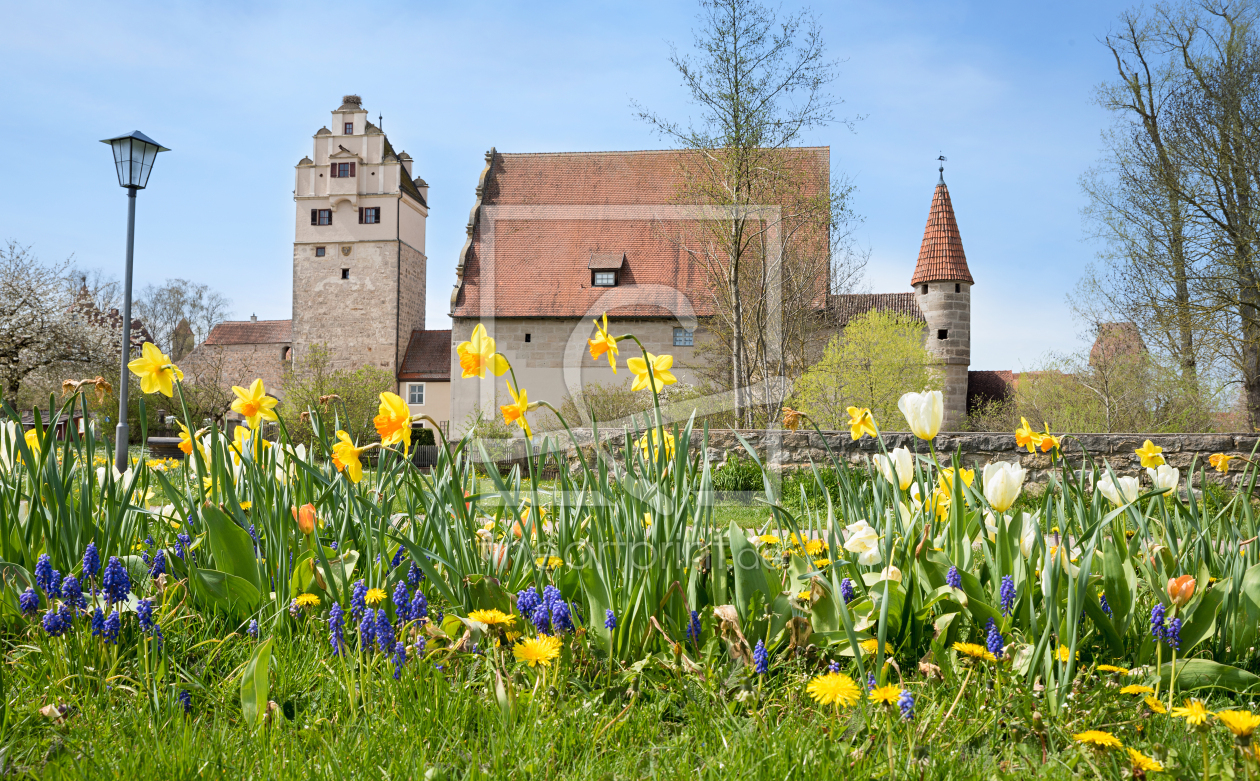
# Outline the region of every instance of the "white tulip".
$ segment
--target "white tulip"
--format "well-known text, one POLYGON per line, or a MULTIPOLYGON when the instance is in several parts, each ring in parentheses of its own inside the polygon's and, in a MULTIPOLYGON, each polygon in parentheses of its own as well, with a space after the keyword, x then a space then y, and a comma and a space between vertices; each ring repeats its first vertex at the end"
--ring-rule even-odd
MULTIPOLYGON (((125 486, 129 484, 133 477, 133 468, 128 468, 124 473, 119 473, 116 466, 111 464, 109 468, 115 481, 120 482, 125 486)), ((101 466, 96 469, 96 474, 99 485, 104 486, 106 481, 106 466, 101 466)))
POLYGON ((1005 512, 1012 506, 1020 494, 1027 471, 1017 462, 996 462, 985 466, 983 470, 983 492, 990 505, 999 513, 1005 512))
POLYGON ((895 565, 890 565, 880 572, 880 578, 884 580, 892 580, 900 583, 902 579, 902 572, 895 565))
POLYGON ((16 421, 9 420, 0 425, 0 467, 3 467, 4 471, 11 471, 13 464, 11 453, 15 446, 19 435, 16 421))
POLYGON ((1020 547, 1022 555, 1027 558, 1031 555, 1033 547, 1036 543, 1039 526, 1039 515, 1035 514, 1030 516, 1028 513, 1022 513, 1022 527, 1020 539, 1020 547))
POLYGON ((1146 470, 1156 490, 1167 489, 1175 491, 1179 482, 1179 469, 1170 466, 1165 463, 1156 468, 1147 468, 1146 470))
POLYGON ((941 391, 927 391, 920 393, 910 392, 903 395, 898 402, 898 407, 906 419, 912 431, 918 438, 926 440, 934 439, 941 427, 943 416, 943 396, 941 391))
POLYGON ((905 490, 910 486, 914 478, 913 457, 910 451, 904 447, 894 448, 887 456, 882 454, 874 456, 874 463, 880 474, 890 483, 898 485, 900 489, 905 490))
POLYGON ((1138 478, 1125 476, 1113 480, 1111 474, 1106 474, 1099 478, 1096 484, 1096 489, 1115 505, 1119 506, 1136 501, 1140 491, 1138 478))
POLYGON ((858 564, 865 566, 876 565, 883 559, 879 549, 879 537, 875 530, 864 520, 860 520, 846 527, 848 537, 843 547, 849 551, 858 554, 858 564))
POLYGON ((992 513, 985 511, 983 516, 988 538, 990 542, 996 542, 996 537, 998 530, 997 522, 992 513))

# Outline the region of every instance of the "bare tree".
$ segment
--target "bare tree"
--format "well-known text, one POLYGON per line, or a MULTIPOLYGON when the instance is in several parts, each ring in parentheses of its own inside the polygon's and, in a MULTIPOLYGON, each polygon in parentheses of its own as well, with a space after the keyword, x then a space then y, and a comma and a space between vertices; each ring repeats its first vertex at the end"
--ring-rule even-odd
MULTIPOLYGON (((827 58, 818 20, 804 12, 782 20, 754 0, 703 0, 694 41, 697 59, 673 52, 670 59, 700 110, 700 120, 677 123, 636 105, 638 116, 690 153, 681 158, 683 184, 676 198, 682 203, 724 207, 724 215, 696 224, 695 234, 679 242, 705 267, 711 279, 716 314, 713 324, 729 375, 742 423, 752 424, 754 401, 745 390, 757 381, 788 376, 791 362, 783 328, 814 321, 813 315, 825 309, 832 243, 845 247, 852 216, 848 206, 853 189, 846 183, 832 184, 829 171, 819 171, 819 154, 794 147, 807 131, 833 123, 837 100, 826 91, 836 72, 836 63, 827 58), (789 314, 781 304, 804 308, 789 314)), ((839 277, 850 281, 861 274, 861 255, 846 255, 839 277)), ((780 388, 775 397, 756 400, 763 409, 777 408, 787 388, 780 388)))
POLYGON ((69 261, 45 265, 25 247, 10 240, 0 251, 0 379, 5 400, 15 404, 24 382, 33 375, 62 366, 80 371, 98 371, 109 362, 111 354, 111 335, 99 317, 77 305, 69 261))
POLYGON ((153 337, 156 345, 166 353, 171 353, 182 339, 178 333, 181 321, 187 321, 187 327, 191 329, 195 346, 203 342, 213 327, 224 319, 230 313, 230 300, 208 285, 183 279, 168 279, 161 286, 147 285, 134 303, 135 315, 143 320, 153 337))

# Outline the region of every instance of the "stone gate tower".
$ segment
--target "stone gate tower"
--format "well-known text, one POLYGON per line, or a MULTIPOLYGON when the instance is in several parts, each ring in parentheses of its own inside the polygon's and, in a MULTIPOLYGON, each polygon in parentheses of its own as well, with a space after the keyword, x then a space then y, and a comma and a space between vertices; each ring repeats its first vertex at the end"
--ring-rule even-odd
POLYGON ((942 165, 933 198, 916 268, 911 281, 916 301, 927 323, 926 344, 929 350, 942 361, 944 373, 944 430, 957 430, 965 419, 970 358, 970 290, 974 282, 968 268, 948 189, 944 181, 942 165))
POLYGON ((412 158, 404 152, 396 152, 381 129, 371 123, 358 95, 348 95, 332 114, 332 129, 324 127, 314 134, 313 157, 305 157, 296 165, 292 342, 296 360, 304 359, 313 345, 326 345, 334 368, 357 369, 367 364, 397 374, 412 331, 425 329, 426 262, 425 243, 428 186, 418 175, 413 179, 412 158))

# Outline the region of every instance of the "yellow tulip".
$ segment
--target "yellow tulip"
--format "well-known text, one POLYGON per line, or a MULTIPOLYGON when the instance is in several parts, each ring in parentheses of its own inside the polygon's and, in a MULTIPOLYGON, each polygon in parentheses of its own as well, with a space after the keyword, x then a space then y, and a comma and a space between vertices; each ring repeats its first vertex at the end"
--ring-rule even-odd
POLYGON ((377 416, 372 420, 384 446, 394 445, 400 442, 404 443, 404 452, 409 452, 411 437, 411 417, 408 405, 401 397, 391 392, 384 392, 379 395, 380 403, 377 416))
POLYGON ((232 390, 237 398, 231 403, 231 409, 245 417, 251 429, 258 429, 261 420, 277 421, 277 416, 273 409, 279 401, 267 395, 262 380, 258 377, 247 390, 239 386, 233 386, 232 390))
POLYGON ((1155 468, 1165 463, 1165 460, 1161 454, 1163 448, 1153 444, 1151 440, 1146 439, 1142 447, 1135 450, 1135 454, 1139 456, 1141 462, 1141 466, 1145 468, 1155 468))
POLYGON ((338 440, 333 446, 333 464, 339 472, 345 470, 352 482, 357 483, 362 479, 362 465, 360 461, 360 455, 365 448, 357 448, 344 430, 339 430, 335 432, 338 440))
POLYGON ((587 341, 592 359, 598 359, 602 355, 606 354, 611 368, 616 374, 617 370, 616 359, 620 351, 617 345, 617 339, 609 335, 607 328, 608 324, 606 313, 604 313, 602 326, 599 320, 594 321, 597 327, 596 337, 587 341))
POLYGON ((875 426, 870 409, 851 406, 846 409, 850 418, 848 422, 851 432, 851 436, 854 441, 859 440, 864 436, 869 435, 874 438, 878 436, 878 432, 875 426))
POLYGON ((169 397, 173 397, 173 383, 175 379, 183 380, 184 375, 178 367, 152 343, 147 342, 142 345, 142 356, 128 363, 128 369, 141 379, 141 390, 145 394, 159 392, 169 397))
POLYGON ((648 352, 646 361, 640 357, 629 358, 627 362, 627 368, 636 376, 631 391, 638 391, 651 386, 653 391, 659 391, 665 386, 677 382, 676 377, 669 371, 672 366, 673 359, 671 355, 656 356, 648 352), (651 365, 651 378, 649 378, 648 361, 651 365))
POLYGON ((504 417, 505 424, 510 425, 515 421, 525 432, 526 437, 532 437, 532 432, 524 414, 532 408, 527 397, 527 390, 521 389, 518 394, 515 388, 508 381, 507 388, 513 400, 512 404, 499 406, 504 417))
POLYGON ((488 336, 483 325, 479 323, 473 330, 470 340, 460 343, 457 347, 463 378, 477 377, 484 378, 487 368, 496 376, 501 376, 508 371, 509 366, 506 358, 496 352, 495 340, 488 336))

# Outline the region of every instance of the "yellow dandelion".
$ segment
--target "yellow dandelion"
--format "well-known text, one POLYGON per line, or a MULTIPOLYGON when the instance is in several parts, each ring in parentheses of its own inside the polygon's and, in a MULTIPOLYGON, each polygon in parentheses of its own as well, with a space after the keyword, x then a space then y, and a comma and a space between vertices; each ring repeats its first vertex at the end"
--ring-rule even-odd
POLYGON ((376 606, 385 600, 387 595, 385 591, 379 588, 372 588, 367 591, 365 597, 366 604, 370 606, 376 606))
POLYGON ((807 555, 812 557, 817 556, 825 551, 827 546, 824 541, 817 539, 807 540, 804 546, 804 550, 807 555))
POLYGON ((1088 730, 1072 735, 1074 740, 1085 745, 1089 745, 1099 748, 1118 748, 1122 747, 1121 741, 1109 732, 1098 730, 1088 730))
MULTIPOLYGON (((859 647, 863 653, 868 655, 876 653, 878 648, 878 641, 875 637, 870 639, 864 640, 859 643, 859 647)), ((884 650, 887 651, 886 645, 884 650)))
POLYGON ((515 621, 515 617, 504 613, 497 609, 491 609, 487 610, 475 610, 470 612, 468 616, 469 620, 479 622, 491 626, 503 625, 504 627, 511 626, 515 621))
POLYGON ((536 565, 539 567, 544 567, 554 569, 564 565, 564 560, 557 556, 551 556, 547 557, 541 556, 536 558, 536 565))
POLYGON ((1144 701, 1147 706, 1153 713, 1160 714, 1166 714, 1167 710, 1161 701, 1152 696, 1147 696, 1144 701))
POLYGON ((1153 758, 1145 755, 1141 752, 1132 748, 1128 748, 1127 751, 1131 765, 1133 769, 1145 772, 1161 772, 1165 769, 1162 764, 1153 758))
POLYGON ((902 693, 901 687, 894 685, 887 685, 874 688, 870 691, 869 696, 872 701, 889 705, 895 704, 900 697, 902 693))
POLYGON ((834 704, 848 707, 856 703, 860 697, 861 691, 857 684, 847 675, 840 673, 826 673, 810 681, 807 687, 807 693, 818 703, 824 706, 834 704))
POLYGON ((1238 738, 1250 738, 1260 724, 1260 716, 1244 710, 1226 710, 1215 713, 1216 717, 1238 738))
POLYGON ((811 599, 812 591, 807 589, 798 593, 796 597, 798 600, 807 602, 811 599))
POLYGON ((320 606, 320 598, 316 594, 305 593, 300 595, 296 598, 296 602, 300 607, 307 608, 307 607, 312 608, 320 606))
MULTIPOLYGON (((524 640, 513 647, 513 655, 519 661, 527 663, 531 667, 535 667, 538 663, 548 667, 552 661, 559 657, 561 648, 561 640, 557 637, 544 635, 524 640)), ((477 612, 499 612, 497 611, 473 611, 477 612)))
POLYGON ((813 561, 814 566, 822 569, 830 566, 832 562, 829 558, 820 558, 813 561))
POLYGON ((762 534, 757 539, 762 543, 768 545, 777 545, 781 542, 778 536, 771 534, 762 534))
POLYGON ((1128 675, 1129 669, 1107 664, 1097 665, 1095 669, 1100 672, 1109 672, 1116 673, 1120 675, 1128 675))
POLYGON ((956 642, 952 645, 954 650, 969 657, 991 661, 996 661, 995 657, 985 646, 973 643, 960 642, 956 642))
POLYGON ((1200 726, 1206 723, 1209 718, 1213 715, 1199 699, 1186 699, 1183 706, 1172 708, 1171 715, 1175 718, 1184 718, 1189 726, 1200 726))
POLYGON ((1060 645, 1055 654, 1058 661, 1062 663, 1066 663, 1069 661, 1071 654, 1070 649, 1064 645, 1060 645))
POLYGON ((1120 694, 1137 695, 1150 695, 1154 694, 1154 690, 1152 687, 1143 685, 1127 685, 1120 689, 1120 694))

